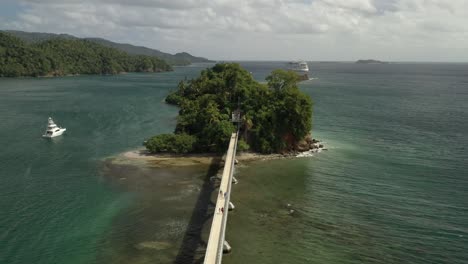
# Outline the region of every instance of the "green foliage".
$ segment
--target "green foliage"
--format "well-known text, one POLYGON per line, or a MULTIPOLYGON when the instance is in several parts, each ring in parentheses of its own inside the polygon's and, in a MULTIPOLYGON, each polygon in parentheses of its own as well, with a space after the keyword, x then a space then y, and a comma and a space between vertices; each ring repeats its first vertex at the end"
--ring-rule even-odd
POLYGON ((167 153, 185 153, 192 152, 194 145, 196 142, 196 137, 190 135, 184 134, 163 134, 152 137, 143 144, 151 153, 169 152, 167 153))
POLYGON ((170 104, 177 105, 181 104, 181 103, 183 99, 183 97, 182 97, 176 93, 172 93, 168 95, 165 99, 166 102, 170 104))
POLYGON ((246 151, 250 149, 250 147, 243 139, 239 139, 241 140, 238 140, 237 149, 239 151, 246 151))
POLYGON ((264 85, 255 81, 249 72, 241 68, 238 64, 228 63, 224 64, 217 64, 213 68, 202 71, 200 76, 196 79, 179 83, 178 90, 172 93, 166 98, 167 102, 179 105, 180 109, 175 134, 184 133, 195 136, 197 140, 193 151, 200 152, 225 152, 230 134, 236 129, 230 120, 232 111, 237 108, 239 99, 243 117, 238 148, 242 150, 250 149, 262 153, 283 152, 291 149, 310 132, 312 125, 312 101, 308 96, 300 92, 297 86, 298 77, 294 72, 279 70, 273 71, 271 75, 267 77, 268 84, 264 85))
POLYGON ((124 72, 155 72, 171 70, 171 67, 161 59, 154 57, 139 55, 131 55, 113 48, 106 47, 96 43, 87 40, 58 38, 32 44, 27 44, 17 38, 5 33, 0 32, 0 76, 8 77, 25 76, 60 76, 72 74, 114 74, 124 72))
POLYGON ((170 93, 165 99, 166 102, 170 104, 176 105, 180 105, 182 103, 183 97, 181 94, 183 94, 185 89, 186 84, 185 83, 184 81, 180 81, 178 85, 178 90, 175 92, 170 93))
POLYGON ((281 92, 287 90, 293 90, 297 89, 297 83, 299 79, 297 73, 296 73, 292 71, 278 70, 274 70, 266 79, 270 88, 277 92, 281 92))

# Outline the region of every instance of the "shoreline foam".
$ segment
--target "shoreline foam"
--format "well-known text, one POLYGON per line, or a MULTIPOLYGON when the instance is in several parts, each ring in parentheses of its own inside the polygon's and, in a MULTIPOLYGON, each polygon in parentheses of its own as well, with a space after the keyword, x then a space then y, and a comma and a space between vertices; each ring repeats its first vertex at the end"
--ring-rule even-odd
MULTIPOLYGON (((224 155, 220 155, 215 153, 178 154, 167 154, 169 153, 152 154, 142 147, 138 149, 130 150, 119 154, 111 159, 112 163, 121 164, 142 164, 151 167, 174 167, 200 165, 208 165, 217 160, 220 161, 224 160, 224 155)), ((304 157, 313 156, 311 155, 302 155, 300 154, 311 153, 311 151, 304 152, 292 152, 284 154, 263 154, 251 152, 242 152, 237 154, 236 159, 239 162, 249 162, 267 160, 271 160, 289 158, 304 157)), ((320 151, 314 151, 315 154, 320 151)))

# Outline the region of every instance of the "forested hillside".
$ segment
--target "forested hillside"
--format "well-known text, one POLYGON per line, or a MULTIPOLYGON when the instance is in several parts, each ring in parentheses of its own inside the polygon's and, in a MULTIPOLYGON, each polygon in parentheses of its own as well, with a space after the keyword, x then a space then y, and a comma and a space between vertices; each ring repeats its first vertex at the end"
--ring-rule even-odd
POLYGON ((60 39, 52 39, 41 42, 29 44, 7 33, 0 32, 0 77, 7 77, 30 76, 60 76, 78 74, 115 74, 125 72, 154 72, 167 71, 171 70, 171 66, 161 59, 156 57, 140 55, 130 55, 117 49, 104 46, 87 40, 58 38, 60 39))
POLYGON ((120 50, 124 51, 130 54, 139 55, 155 56, 159 58, 163 59, 167 62, 172 65, 177 65, 179 66, 188 65, 192 63, 207 62, 212 62, 205 58, 200 57, 196 57, 192 55, 185 52, 179 53, 174 54, 174 55, 145 47, 132 45, 130 44, 125 44, 113 42, 104 39, 96 38, 88 38, 86 39, 106 46, 116 48, 120 50))
MULTIPOLYGON (((102 38, 83 38, 83 40, 88 40, 102 45, 120 50, 132 55, 144 55, 157 57, 164 60, 171 65, 187 65, 192 63, 207 62, 212 62, 204 57, 197 57, 185 52, 177 53, 173 55, 162 51, 141 46, 113 42, 102 38)), ((29 32, 10 30, 8 30, 3 32, 16 36, 27 43, 37 43, 53 39, 69 39, 78 40, 80 38, 67 34, 59 34, 35 32, 29 32)))

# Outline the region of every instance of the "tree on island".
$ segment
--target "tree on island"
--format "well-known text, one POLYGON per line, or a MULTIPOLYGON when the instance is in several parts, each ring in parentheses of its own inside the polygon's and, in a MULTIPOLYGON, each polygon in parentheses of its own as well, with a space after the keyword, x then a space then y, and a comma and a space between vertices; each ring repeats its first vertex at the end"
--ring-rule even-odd
POLYGON ((169 103, 178 105, 180 109, 174 134, 157 135, 145 141, 144 145, 151 153, 166 152, 176 153, 203 152, 222 152, 226 150, 231 133, 236 129, 230 119, 232 112, 237 108, 239 99, 242 115, 242 122, 238 147, 239 150, 250 150, 262 153, 277 153, 295 150, 299 142, 303 140, 310 132, 312 124, 312 102, 310 98, 299 90, 297 85, 298 77, 296 73, 290 71, 278 70, 273 71, 267 78, 267 84, 262 84, 254 80, 250 73, 235 63, 223 63, 202 71, 198 78, 188 81, 180 81, 177 90, 169 95, 165 100, 169 103), (167 147, 172 142, 183 142, 173 148, 167 147))

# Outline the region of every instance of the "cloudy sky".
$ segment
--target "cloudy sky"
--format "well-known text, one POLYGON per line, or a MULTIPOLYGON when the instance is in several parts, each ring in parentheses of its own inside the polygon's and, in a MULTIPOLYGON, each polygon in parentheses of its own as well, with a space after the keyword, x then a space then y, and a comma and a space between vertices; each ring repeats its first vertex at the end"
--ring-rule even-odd
POLYGON ((142 45, 172 53, 183 51, 217 60, 329 60, 350 61, 362 58, 372 58, 391 61, 457 61, 468 62, 468 0, 16 0, 0 0, 0 28, 57 33, 67 33, 81 37, 102 37, 113 41, 142 45))

